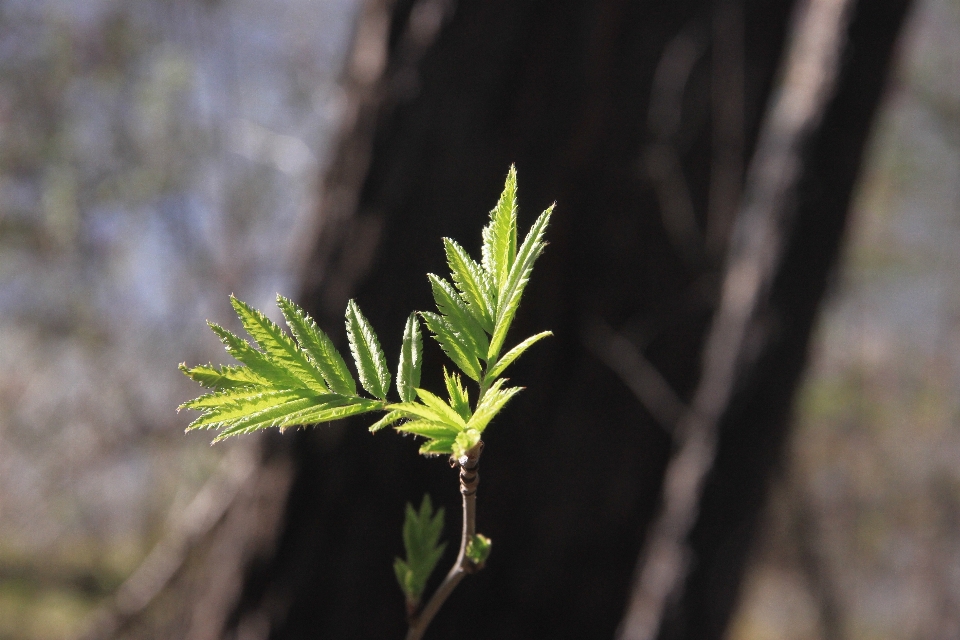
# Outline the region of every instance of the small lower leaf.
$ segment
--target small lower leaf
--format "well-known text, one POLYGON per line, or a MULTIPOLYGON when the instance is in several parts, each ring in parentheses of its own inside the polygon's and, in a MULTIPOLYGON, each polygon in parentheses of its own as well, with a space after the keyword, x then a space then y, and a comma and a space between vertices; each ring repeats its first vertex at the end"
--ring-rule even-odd
POLYGON ((475 534, 468 542, 465 552, 466 556, 478 567, 483 565, 488 558, 492 549, 492 540, 481 534, 475 534))

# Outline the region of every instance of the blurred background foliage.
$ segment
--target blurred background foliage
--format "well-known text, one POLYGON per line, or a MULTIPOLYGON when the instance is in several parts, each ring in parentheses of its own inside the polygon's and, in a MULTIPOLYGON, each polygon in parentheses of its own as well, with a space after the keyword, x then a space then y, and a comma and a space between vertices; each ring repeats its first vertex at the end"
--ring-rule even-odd
MULTIPOLYGON (((296 296, 298 272, 314 228, 318 180, 343 101, 336 84, 359 4, 352 0, 30 0, 0 0, 0 640, 66 638, 82 630, 85 618, 134 571, 236 443, 210 448, 208 433, 182 435, 187 419, 172 410, 194 391, 176 370, 177 362, 223 361, 222 349, 202 322, 207 318, 230 324, 229 292, 267 309, 276 291, 296 296)), ((960 251, 960 0, 922 0, 915 10, 862 180, 845 261, 823 317, 799 407, 789 462, 781 476, 730 637, 737 640, 831 638, 960 638, 960 251)))
POLYGON ((249 0, 3 0, 0 11, 0 638, 63 638, 78 631, 84 617, 137 567, 175 514, 184 510, 230 446, 210 448, 208 434, 182 435, 187 419, 173 409, 195 391, 175 368, 179 361, 223 360, 225 355, 203 320, 230 321, 229 292, 265 308, 278 290, 296 296, 296 271, 312 227, 321 157, 339 116, 338 77, 357 5, 349 0, 288 0, 266 3, 249 0))
POLYGON ((765 531, 745 586, 743 602, 730 634, 735 640, 788 639, 960 638, 960 121, 960 1, 923 0, 916 5, 901 47, 899 65, 880 114, 856 200, 843 263, 823 312, 797 408, 789 458, 769 509, 765 531))

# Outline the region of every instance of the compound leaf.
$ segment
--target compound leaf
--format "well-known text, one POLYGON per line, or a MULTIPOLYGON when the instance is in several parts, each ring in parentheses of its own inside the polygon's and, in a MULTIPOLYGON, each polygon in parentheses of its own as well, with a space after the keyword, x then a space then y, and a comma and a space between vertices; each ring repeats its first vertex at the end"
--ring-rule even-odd
POLYGON ((519 305, 522 294, 529 279, 534 263, 542 252, 544 246, 543 237, 553 209, 553 205, 541 214, 529 231, 518 251, 517 257, 503 286, 500 291, 495 329, 489 346, 488 361, 496 360, 519 305))
POLYGON ((407 319, 402 342, 401 352, 396 384, 400 399, 405 402, 416 400, 416 389, 419 385, 422 361, 422 340, 417 315, 414 311, 407 319))
POLYGON ((490 213, 490 221, 482 232, 483 243, 482 248, 482 265, 491 277, 498 292, 498 302, 502 297, 502 293, 517 252, 516 198, 517 184, 515 166, 510 166, 503 191, 496 206, 490 213))
POLYGON ((211 364, 195 366, 189 369, 184 362, 177 366, 186 376, 199 383, 204 387, 219 390, 239 388, 245 388, 258 385, 268 385, 269 383, 266 379, 256 374, 248 367, 223 365, 217 368, 211 364))
POLYGON ((482 433, 489 423, 512 397, 522 389, 521 387, 501 388, 506 379, 501 379, 494 382, 480 401, 473 415, 467 423, 467 428, 482 433))
POLYGON ((471 413, 468 391, 463 386, 458 374, 450 374, 444 366, 443 371, 445 383, 450 401, 450 405, 460 416, 464 421, 469 420, 471 413))
POLYGON ((470 378, 479 382, 481 375, 481 368, 478 358, 464 340, 442 316, 429 312, 420 312, 432 334, 449 358, 470 378))
POLYGON ((265 353, 276 363, 284 367, 289 373, 297 378, 307 387, 322 393, 328 390, 321 371, 307 358, 305 354, 283 330, 263 313, 231 295, 230 301, 246 330, 265 353))
POLYGON ((493 380, 500 376, 507 367, 530 347, 535 343, 544 338, 553 335, 551 331, 545 331, 530 337, 514 347, 501 358, 497 361, 496 365, 487 372, 486 377, 487 381, 493 380))
POLYGON ((395 574, 408 603, 415 607, 420 601, 428 579, 434 570, 446 547, 446 543, 439 542, 444 523, 444 511, 441 507, 434 513, 429 495, 425 495, 418 512, 411 504, 407 504, 403 529, 403 540, 407 559, 396 558, 394 565, 395 574))
POLYGON ((443 238, 447 258, 453 280, 474 318, 481 326, 486 333, 492 334, 494 329, 495 309, 495 295, 492 280, 485 270, 471 258, 461 246, 451 239, 443 238))
POLYGON ((346 312, 346 325, 349 343, 356 365, 361 384, 368 392, 380 399, 385 399, 390 386, 391 377, 382 348, 369 322, 361 312, 354 300, 349 300, 346 312))
POLYGON ((427 274, 438 309, 449 325, 460 337, 472 356, 478 359, 486 360, 489 344, 486 334, 454 287, 447 281, 432 274, 427 274))
POLYGON ((277 303, 285 318, 288 326, 301 347, 319 370, 330 389, 336 393, 351 396, 356 395, 356 384, 343 358, 330 339, 316 324, 314 320, 301 308, 290 300, 278 294, 277 303))

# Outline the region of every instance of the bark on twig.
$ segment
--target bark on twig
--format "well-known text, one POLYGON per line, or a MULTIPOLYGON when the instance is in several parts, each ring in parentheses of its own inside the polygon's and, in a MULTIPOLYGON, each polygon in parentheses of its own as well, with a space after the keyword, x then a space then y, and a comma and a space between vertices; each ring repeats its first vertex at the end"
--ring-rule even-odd
POLYGON ((851 0, 810 0, 796 19, 780 91, 765 119, 734 227, 722 288, 721 301, 707 337, 701 378, 690 406, 677 423, 675 450, 666 470, 661 511, 651 530, 635 574, 631 598, 617 635, 619 640, 652 640, 658 633, 668 601, 682 583, 690 560, 687 539, 698 513, 704 481, 715 459, 718 425, 734 391, 737 374, 749 356, 748 338, 761 300, 771 286, 782 255, 784 233, 795 209, 792 199, 799 180, 803 147, 822 115, 834 86, 851 0))
POLYGON ((457 558, 444 580, 431 597, 420 614, 411 621, 406 640, 420 640, 434 617, 449 596, 466 574, 475 572, 478 568, 467 556, 467 546, 476 533, 476 492, 479 481, 479 459, 483 449, 482 440, 459 459, 452 462, 460 468, 460 491, 462 495, 462 531, 460 547, 457 558))

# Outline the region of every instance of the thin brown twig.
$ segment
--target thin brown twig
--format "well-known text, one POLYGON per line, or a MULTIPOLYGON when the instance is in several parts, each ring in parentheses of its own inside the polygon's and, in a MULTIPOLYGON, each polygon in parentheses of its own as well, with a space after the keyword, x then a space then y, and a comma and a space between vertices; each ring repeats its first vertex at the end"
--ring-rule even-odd
POLYGON ((686 409, 684 403, 661 373, 643 354, 629 338, 613 329, 598 318, 587 330, 585 338, 587 347, 620 378, 666 433, 671 434, 679 418, 686 409))
POLYGON ((434 617, 449 596, 466 574, 475 572, 479 568, 467 555, 467 549, 476 532, 476 492, 479 481, 478 466, 484 443, 481 441, 457 460, 452 460, 453 464, 460 467, 460 489, 462 496, 462 531, 460 547, 457 558, 449 572, 420 613, 411 620, 405 640, 420 640, 434 617))

